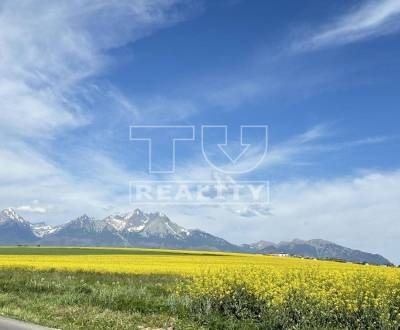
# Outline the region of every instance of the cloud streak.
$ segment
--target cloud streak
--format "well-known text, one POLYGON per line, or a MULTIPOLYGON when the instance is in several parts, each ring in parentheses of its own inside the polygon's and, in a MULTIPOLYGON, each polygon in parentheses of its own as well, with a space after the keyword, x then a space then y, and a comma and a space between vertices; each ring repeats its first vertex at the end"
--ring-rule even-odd
POLYGON ((23 205, 15 208, 15 210, 24 212, 33 213, 43 214, 47 213, 48 210, 46 208, 38 206, 28 205, 23 205))
POLYGON ((144 116, 147 110, 137 106, 111 83, 97 84, 97 77, 106 72, 114 63, 109 51, 148 36, 158 30, 185 20, 198 10, 199 6, 191 0, 93 0, 37 1, 29 0, 20 2, 5 0, 0 3, 0 138, 2 142, 0 149, 0 161, 3 165, 0 170, 0 196, 2 207, 19 205, 22 212, 38 213, 46 208, 51 219, 61 215, 63 219, 79 212, 98 210, 109 204, 128 205, 128 198, 120 194, 122 188, 127 193, 129 180, 135 178, 135 174, 103 151, 111 141, 102 141, 101 148, 90 130, 97 118, 117 117, 117 111, 125 112, 130 119, 144 116), (79 146, 93 146, 89 160, 84 147, 81 155, 74 147, 67 148, 68 142, 61 139, 75 137, 80 129, 85 131, 83 137, 77 139, 79 146), (76 169, 70 169, 68 161, 60 162, 57 153, 62 148, 63 159, 69 159, 71 163, 78 163, 80 158, 88 160, 79 164, 88 172, 82 178, 76 169), (29 203, 39 196, 47 204, 39 207, 29 203))
POLYGON ((191 2, 175 0, 117 1, 110 0, 90 1, 30 1, 18 2, 5 0, 0 4, 0 97, 1 101, 0 126, 3 132, 12 132, 27 136, 51 134, 58 129, 71 128, 86 124, 85 116, 87 111, 78 100, 91 95, 91 89, 85 84, 85 80, 103 72, 112 61, 107 55, 108 50, 133 42, 150 34, 159 29, 183 20, 188 12, 191 2))
POLYGON ((339 17, 334 21, 321 28, 315 33, 309 36, 307 40, 295 43, 294 48, 298 50, 308 50, 317 49, 330 46, 339 45, 343 45, 351 43, 370 39, 400 31, 400 1, 396 0, 367 0, 361 5, 355 8, 350 12, 339 17))

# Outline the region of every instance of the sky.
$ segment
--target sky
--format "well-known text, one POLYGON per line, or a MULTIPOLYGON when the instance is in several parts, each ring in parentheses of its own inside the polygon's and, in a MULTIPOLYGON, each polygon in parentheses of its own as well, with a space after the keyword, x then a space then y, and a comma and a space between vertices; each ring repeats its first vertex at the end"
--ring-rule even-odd
MULTIPOLYGON (((350 247, 381 254, 396 262, 400 262, 400 149, 399 110, 400 92, 400 0, 353 0, 344 2, 235 0, 117 0, 21 1, 3 0, 0 5, 0 201, 0 208, 13 207, 28 220, 59 224, 85 213, 100 219, 110 214, 125 212, 140 207, 148 211, 163 211, 175 222, 185 227, 201 229, 236 243, 322 238, 350 247), (195 206, 136 205, 129 200, 129 182, 137 180, 265 180, 270 182, 270 202, 268 206, 245 205, 195 206), (240 125, 268 125, 268 154, 256 168, 246 173, 230 174, 211 167, 202 154, 201 125, 227 125, 231 151, 240 145, 240 125), (176 146, 176 168, 173 174, 149 173, 148 147, 145 141, 131 141, 129 127, 143 125, 194 126, 194 141, 179 141, 176 146)), ((168 144, 156 150, 158 166, 169 162, 168 144)), ((215 160, 226 170, 232 166, 224 153, 216 153, 215 160)), ((251 145, 246 161, 253 161, 262 146, 251 145)), ((166 133, 160 132, 156 139, 163 141, 166 133)), ((217 137, 209 143, 224 143, 217 137)))

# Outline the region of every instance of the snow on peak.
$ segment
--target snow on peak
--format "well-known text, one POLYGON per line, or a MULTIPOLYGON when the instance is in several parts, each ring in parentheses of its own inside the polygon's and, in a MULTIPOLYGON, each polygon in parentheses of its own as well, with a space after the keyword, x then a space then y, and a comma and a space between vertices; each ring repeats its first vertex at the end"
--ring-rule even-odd
POLYGON ((65 227, 74 228, 91 228, 95 220, 95 219, 90 217, 85 214, 75 219, 63 224, 62 227, 67 228, 65 227))
POLYGON ((136 209, 132 212, 124 214, 112 215, 104 219, 103 221, 118 231, 125 231, 133 233, 140 233, 144 235, 157 235, 162 236, 169 235, 182 237, 189 236, 190 232, 170 221, 166 215, 160 212, 146 213, 138 209, 136 209))
POLYGON ((19 222, 24 223, 25 221, 22 217, 17 214, 13 208, 7 208, 1 211, 1 220, 13 220, 19 222))
POLYGON ((137 226, 134 226, 127 228, 127 231, 130 232, 138 232, 142 231, 145 227, 145 224, 137 226))
POLYGON ((136 209, 131 212, 124 214, 111 215, 104 219, 103 221, 112 226, 115 230, 120 231, 126 230, 130 232, 139 232, 144 229, 146 225, 149 220, 148 215, 143 212, 139 209, 136 209))
POLYGON ((37 237, 43 237, 52 233, 56 232, 58 229, 58 227, 54 227, 46 224, 47 223, 41 222, 39 223, 35 223, 31 225, 32 229, 34 233, 37 237))

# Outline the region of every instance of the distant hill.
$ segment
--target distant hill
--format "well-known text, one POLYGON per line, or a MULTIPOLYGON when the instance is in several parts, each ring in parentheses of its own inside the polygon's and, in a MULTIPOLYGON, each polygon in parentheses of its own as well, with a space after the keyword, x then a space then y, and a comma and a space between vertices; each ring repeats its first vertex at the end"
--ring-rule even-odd
POLYGON ((389 260, 378 254, 373 254, 357 250, 355 250, 341 246, 332 242, 320 239, 314 239, 306 241, 297 239, 290 242, 281 242, 277 244, 263 241, 256 243, 242 246, 250 251, 267 254, 287 254, 293 256, 299 256, 320 259, 326 259, 347 261, 352 262, 385 265, 392 265, 389 260))
POLYGON ((366 263, 382 265, 391 265, 390 261, 379 255, 346 248, 331 242, 317 239, 307 241, 297 240, 277 244, 265 241, 238 246, 218 237, 197 229, 186 229, 173 222, 164 214, 158 212, 154 213, 146 213, 138 209, 126 214, 111 215, 101 220, 97 220, 84 215, 58 226, 51 226, 44 223, 31 223, 19 215, 11 208, 0 211, 0 245, 23 245, 36 244, 54 246, 101 246, 124 247, 136 247, 199 250, 273 254, 284 254, 321 259, 334 259, 352 262, 366 263))

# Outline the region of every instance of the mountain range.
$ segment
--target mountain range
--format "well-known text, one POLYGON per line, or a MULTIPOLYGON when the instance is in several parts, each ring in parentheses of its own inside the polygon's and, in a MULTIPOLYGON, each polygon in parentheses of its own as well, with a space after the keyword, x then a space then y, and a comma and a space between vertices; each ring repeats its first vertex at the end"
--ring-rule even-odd
POLYGON ((43 222, 31 223, 19 215, 13 209, 9 208, 0 211, 0 245, 33 245, 66 246, 98 246, 121 247, 135 247, 219 251, 248 253, 289 255, 321 259, 332 259, 353 262, 383 265, 392 265, 390 261, 380 255, 347 248, 328 241, 317 239, 305 241, 296 239, 290 242, 273 243, 264 241, 251 244, 235 245, 223 239, 197 229, 186 229, 171 221, 166 215, 159 212, 153 213, 146 213, 138 209, 125 214, 112 215, 100 220, 84 215, 63 224, 55 226, 48 225, 43 222))

